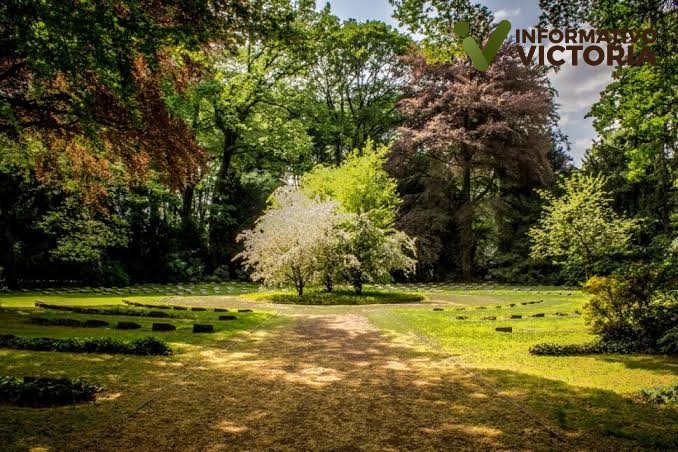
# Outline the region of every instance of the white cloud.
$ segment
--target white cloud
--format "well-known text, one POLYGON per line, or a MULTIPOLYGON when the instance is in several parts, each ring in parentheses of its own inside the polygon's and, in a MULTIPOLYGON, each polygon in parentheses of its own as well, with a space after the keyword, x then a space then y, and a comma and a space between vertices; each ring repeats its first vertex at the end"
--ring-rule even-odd
POLYGON ((507 10, 509 9, 501 9, 495 12, 494 15, 495 19, 498 20, 506 19, 507 18, 517 16, 520 14, 520 8, 516 8, 518 9, 507 10))

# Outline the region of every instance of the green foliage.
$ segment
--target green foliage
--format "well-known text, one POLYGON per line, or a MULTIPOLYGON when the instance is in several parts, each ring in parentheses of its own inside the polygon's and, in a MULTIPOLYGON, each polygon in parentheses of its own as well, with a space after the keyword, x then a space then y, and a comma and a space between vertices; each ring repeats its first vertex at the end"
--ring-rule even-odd
POLYGON ((642 389, 638 394, 641 400, 646 403, 657 404, 657 405, 674 404, 678 403, 678 384, 672 386, 661 388, 642 389))
POLYGON ((47 326, 56 326, 79 327, 105 327, 109 326, 109 322, 104 321, 100 320, 88 320, 82 321, 74 319, 62 318, 53 318, 33 317, 30 319, 30 323, 38 325, 47 326))
POLYGON ((659 351, 666 354, 671 355, 678 355, 678 326, 669 330, 659 339, 657 343, 659 351))
POLYGON ((115 216, 106 220, 97 218, 90 210, 79 205, 77 198, 68 198, 67 202, 60 209, 49 212, 39 223, 39 227, 44 231, 56 237, 57 244, 50 254, 58 261, 82 263, 98 267, 102 265, 104 252, 107 248, 126 247, 128 238, 125 233, 126 222, 119 217, 115 216))
POLYGON ((302 190, 311 198, 317 197, 322 201, 333 200, 339 203, 341 211, 354 214, 366 214, 373 223, 379 227, 386 228, 394 226, 396 209, 400 203, 396 181, 388 174, 384 168, 388 148, 384 146, 376 148, 373 142, 369 140, 363 149, 356 149, 350 153, 342 164, 338 166, 318 165, 310 172, 305 174, 302 179, 302 190))
POLYGON ((0 402, 23 406, 41 407, 46 406, 59 406, 94 400, 96 394, 101 388, 79 380, 72 380, 68 378, 45 378, 23 377, 23 378, 3 376, 0 379, 0 402))
POLYGON ((361 294, 357 294, 353 291, 343 290, 334 290, 330 292, 315 289, 306 291, 302 297, 290 292, 265 292, 246 296, 251 299, 270 301, 274 303, 283 303, 307 305, 322 305, 326 306, 339 305, 355 305, 378 304, 405 303, 416 303, 426 300, 425 296, 417 293, 407 292, 384 291, 372 290, 365 290, 361 294))
POLYGON ((637 345, 620 342, 613 342, 599 341, 585 344, 568 344, 540 343, 530 347, 529 351, 532 355, 543 356, 570 356, 600 354, 625 354, 641 352, 647 352, 647 349, 639 348, 637 345))
POLYGON ((587 319, 594 333, 599 335, 603 340, 631 344, 661 351, 668 354, 675 354, 678 350, 676 343, 675 325, 678 324, 678 297, 674 291, 663 289, 664 283, 656 269, 641 267, 627 269, 619 274, 611 277, 592 277, 585 283, 584 290, 593 295, 584 308, 587 319))
POLYGON ((542 191, 541 195, 545 200, 544 212, 538 224, 530 230, 529 234, 533 242, 531 255, 535 258, 551 258, 554 262, 570 266, 583 268, 587 276, 612 256, 624 253, 629 245, 636 223, 618 216, 611 207, 608 193, 604 191, 605 178, 601 177, 593 177, 576 173, 563 182, 561 187, 564 193, 560 198, 546 191, 542 191))
POLYGON ((384 229, 373 223, 367 214, 359 214, 342 223, 336 231, 338 235, 338 249, 340 253, 340 261, 336 271, 341 281, 346 281, 352 284, 356 293, 360 296, 364 284, 370 282, 382 282, 389 281, 392 273, 400 271, 407 275, 413 273, 416 265, 414 240, 402 232, 394 229, 384 229))
POLYGON ((65 311, 77 313, 103 315, 126 316, 142 317, 161 318, 177 317, 175 315, 160 311, 154 311, 143 309, 129 309, 117 307, 102 308, 73 306, 49 304, 42 302, 36 302, 34 306, 44 309, 65 311))
POLYGON ((0 335, 0 348, 9 348, 23 350, 46 351, 77 353, 96 353, 142 355, 169 355, 173 352, 165 342, 152 337, 141 338, 130 341, 122 341, 111 338, 70 338, 64 339, 42 338, 27 338, 10 335, 0 335))
POLYGON ((354 20, 342 22, 325 7, 314 22, 312 30, 314 42, 312 59, 308 71, 308 85, 301 103, 306 117, 309 133, 313 137, 315 158, 318 162, 340 164, 351 149, 362 148, 370 138, 380 144, 388 143, 392 135, 392 129, 401 121, 395 105, 403 90, 406 79, 404 75, 402 57, 412 46, 410 38, 382 22, 370 21, 359 23, 354 20))
POLYGON ((473 3, 468 0, 388 0, 395 7, 394 16, 401 25, 405 26, 413 33, 424 34, 422 46, 426 55, 431 61, 446 62, 463 54, 461 48, 461 41, 453 31, 455 23, 462 20, 469 24, 470 35, 476 39, 483 40, 488 33, 494 17, 490 9, 477 3, 473 3))

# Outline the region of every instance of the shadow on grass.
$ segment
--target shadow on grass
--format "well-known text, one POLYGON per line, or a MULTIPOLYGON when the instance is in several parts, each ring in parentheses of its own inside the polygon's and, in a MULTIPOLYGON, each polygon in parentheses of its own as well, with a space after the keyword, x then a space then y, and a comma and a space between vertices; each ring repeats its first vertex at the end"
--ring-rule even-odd
POLYGON ((626 367, 630 369, 637 369, 648 370, 665 374, 678 376, 678 360, 672 361, 667 361, 666 356, 662 355, 652 356, 654 355, 591 355, 602 361, 614 363, 621 363, 626 367))
POLYGON ((304 317, 291 326, 284 325, 209 348, 200 348, 193 357, 180 360, 147 360, 119 385, 124 395, 110 402, 87 407, 88 411, 44 411, 39 413, 18 409, 0 412, 0 422, 22 432, 9 436, 6 430, 0 430, 0 443, 26 448, 47 445, 55 449, 146 450, 152 449, 233 450, 294 450, 531 449, 538 450, 571 449, 605 450, 637 448, 674 448, 678 411, 672 408, 643 405, 610 391, 574 387, 560 382, 504 370, 472 370, 473 375, 455 365, 454 358, 392 342, 358 315, 304 317), (487 383, 500 391, 500 396, 488 387, 487 383))

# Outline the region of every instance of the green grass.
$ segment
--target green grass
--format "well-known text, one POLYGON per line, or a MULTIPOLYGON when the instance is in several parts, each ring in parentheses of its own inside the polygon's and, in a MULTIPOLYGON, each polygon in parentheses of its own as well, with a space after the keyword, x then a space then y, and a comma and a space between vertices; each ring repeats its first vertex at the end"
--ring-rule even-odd
POLYGON ((577 344, 589 342, 596 338, 588 332, 584 317, 575 313, 581 310, 586 298, 580 291, 549 290, 545 289, 526 291, 479 289, 463 292, 450 288, 426 293, 431 299, 447 303, 442 312, 425 309, 380 310, 368 314, 372 322, 401 341, 422 344, 448 353, 469 370, 481 377, 500 392, 525 404, 538 415, 554 419, 567 429, 599 431, 603 434, 634 439, 650 447, 669 448, 677 446, 674 427, 678 424, 678 410, 666 408, 652 411, 637 400, 640 389, 651 387, 667 387, 678 380, 678 359, 653 355, 597 355, 564 357, 534 356, 529 354, 529 348, 538 343, 577 344), (497 326, 512 326, 513 333, 495 332, 497 326), (545 302, 524 306, 519 303, 541 299, 545 302), (513 314, 522 315, 523 319, 509 319, 513 314), (543 318, 529 317, 537 313, 545 313, 543 318), (456 316, 467 316, 468 320, 457 320, 456 316), (494 315, 498 320, 481 320, 494 315), (565 312, 568 316, 556 316, 565 312), (510 302, 518 305, 511 308, 510 302))
POLYGON ((183 297, 235 296, 256 291, 259 285, 249 283, 204 283, 200 284, 168 285, 148 285, 111 289, 98 289, 96 293, 93 288, 74 288, 37 290, 21 292, 0 293, 0 307, 31 307, 37 299, 50 304, 77 305, 82 306, 113 305, 120 304, 126 299, 142 303, 153 304, 171 297, 176 304, 180 304, 179 300, 183 297))
POLYGON ((233 333, 243 330, 249 330, 269 318, 272 314, 265 312, 237 313, 227 313, 237 316, 237 321, 219 321, 218 316, 225 313, 184 311, 165 311, 182 317, 180 318, 153 318, 133 316, 122 316, 83 314, 39 309, 5 309, 0 311, 0 333, 5 334, 14 334, 18 336, 63 338, 72 337, 110 337, 127 340, 142 338, 151 335, 164 339, 171 345, 183 348, 193 345, 208 345, 225 339, 233 333), (90 319, 104 320, 110 323, 110 327, 96 328, 76 328, 52 326, 42 326, 29 323, 30 316, 49 318, 66 318, 84 321, 90 319), (192 327, 193 323, 210 324, 214 325, 215 332, 210 334, 192 334, 192 327), (115 325, 119 320, 133 322, 141 325, 141 329, 131 330, 115 330, 115 325), (150 331, 153 323, 170 323, 177 327, 176 331, 162 332, 150 331))
POLYGON ((427 298, 419 293, 367 289, 361 295, 357 295, 354 291, 347 289, 337 289, 331 292, 327 292, 317 288, 312 288, 305 291, 303 296, 300 299, 295 291, 277 291, 263 292, 245 295, 244 298, 256 301, 269 301, 275 303, 287 304, 331 306, 344 305, 393 304, 402 303, 415 303, 423 301, 427 298))
MULTIPOLYGON (((549 424, 560 426, 569 436, 592 439, 592 444, 604 444, 606 438, 635 447, 670 449, 678 447, 675 437, 678 414, 676 405, 654 405, 642 402, 638 394, 642 388, 668 388, 678 381, 678 359, 661 356, 637 355, 607 355, 558 357, 529 355, 529 347, 543 341, 562 344, 590 342, 593 338, 579 313, 586 298, 579 290, 550 287, 521 288, 504 286, 443 284, 385 284, 366 287, 366 296, 358 299, 350 292, 326 294, 314 289, 308 294, 331 306, 301 306, 285 304, 274 309, 295 315, 363 315, 397 341, 435 352, 445 351, 457 364, 498 392, 497 397, 509 398, 549 424), (513 334, 494 332, 496 326, 512 326, 513 334), (400 306, 394 303, 421 300, 419 304, 400 306), (538 312, 546 315, 541 318, 529 317, 538 312), (523 319, 510 319, 510 315, 522 315, 523 319), (456 320, 456 316, 466 316, 468 320, 456 320), (540 304, 520 304, 542 300, 540 304), (482 320, 494 316, 497 320, 482 320)), ((117 422, 121 412, 134 409, 155 393, 171 394, 181 404, 182 386, 199 378, 203 382, 223 377, 219 370, 241 360, 263 372, 281 362, 282 357, 274 354, 269 362, 261 357, 259 340, 275 340, 274 328, 293 319, 266 312, 237 313, 238 321, 218 321, 219 312, 165 311, 185 318, 171 319, 85 314, 34 308, 37 298, 51 304, 108 307, 121 307, 123 298, 145 304, 200 305, 202 294, 163 294, 142 292, 123 295, 83 293, 59 294, 23 293, 0 295, 0 333, 31 337, 111 337, 128 340, 154 335, 165 340, 176 352, 170 357, 155 357, 0 350, 0 375, 80 378, 106 388, 98 403, 44 411, 2 406, 0 418, 0 440, 19 450, 42 444, 61 444, 59 439, 73 428, 83 432, 106 431, 107 422, 117 422), (72 328, 29 324, 30 316, 83 320, 97 319, 111 322, 111 328, 72 328), (260 331, 249 336, 246 352, 231 353, 228 348, 237 332, 260 331), (192 323, 211 323, 217 331, 212 334, 192 334, 192 323), (117 319, 141 323, 141 330, 114 330, 117 319), (153 322, 176 324, 176 332, 151 332, 153 322)), ((250 301, 271 300, 271 295, 280 292, 258 292, 255 285, 221 286, 221 298, 205 298, 203 302, 212 306, 258 306, 250 301)), ((284 302, 293 297, 294 292, 282 292, 284 302)), ((281 353, 290 345, 280 342, 281 353)), ((220 397, 216 392, 205 397, 220 397)))

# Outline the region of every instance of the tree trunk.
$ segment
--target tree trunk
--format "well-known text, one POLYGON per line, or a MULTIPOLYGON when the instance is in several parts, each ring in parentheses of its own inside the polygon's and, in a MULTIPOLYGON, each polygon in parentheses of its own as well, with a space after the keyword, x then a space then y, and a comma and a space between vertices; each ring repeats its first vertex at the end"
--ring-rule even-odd
POLYGON ((209 252, 211 269, 214 270, 219 267, 223 259, 221 243, 228 238, 223 236, 223 231, 220 224, 223 220, 222 215, 222 205, 228 201, 228 190, 229 186, 228 181, 231 160, 234 152, 237 139, 237 131, 227 128, 221 128, 224 138, 222 157, 214 187, 213 192, 210 215, 208 223, 209 233, 209 252))
POLYGON ((182 196, 182 204, 180 212, 181 221, 184 228, 189 228, 193 223, 193 205, 195 189, 195 184, 189 183, 183 191, 182 196))
POLYGON ((16 257, 14 249, 14 241, 10 239, 7 242, 7 256, 6 266, 4 269, 4 274, 1 276, 4 276, 7 287, 11 289, 19 289, 19 278, 17 266, 16 257))
POLYGON ((333 281, 332 276, 328 273, 326 273, 323 278, 323 283, 325 287, 326 291, 331 293, 333 290, 333 281))
POLYGON ((293 266, 292 271, 294 282, 295 287, 299 298, 302 298, 305 284, 304 281, 301 270, 293 266))
POLYGON ((468 159, 464 162, 462 182, 462 195, 463 203, 461 211, 459 213, 459 225, 462 253, 462 277, 465 282, 472 282, 472 276, 474 243, 473 230, 473 210, 471 194, 471 166, 468 159))
POLYGON ((353 280, 353 286, 354 290, 357 295, 362 295, 363 288, 363 284, 361 276, 353 280))

